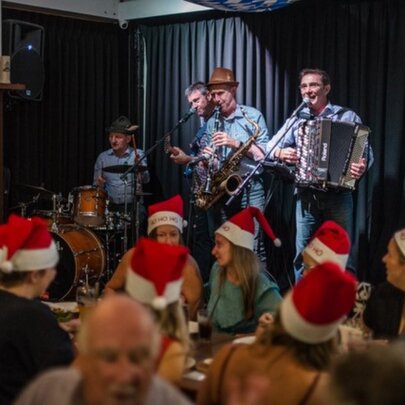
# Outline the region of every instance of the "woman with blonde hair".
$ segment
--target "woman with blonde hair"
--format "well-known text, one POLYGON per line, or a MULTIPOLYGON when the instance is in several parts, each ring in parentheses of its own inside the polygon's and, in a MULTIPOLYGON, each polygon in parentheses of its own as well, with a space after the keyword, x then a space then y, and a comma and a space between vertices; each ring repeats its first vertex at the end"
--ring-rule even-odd
POLYGON ((157 374, 171 383, 178 383, 185 369, 189 348, 188 330, 180 299, 183 269, 188 257, 188 248, 163 244, 147 238, 141 238, 134 250, 128 270, 126 281, 126 292, 134 299, 151 309, 162 334, 162 344, 157 366, 157 374))
MULTIPOLYGON (((149 206, 148 209, 148 237, 162 243, 173 245, 183 245, 182 234, 184 225, 183 216, 183 200, 179 194, 169 199, 149 206)), ((182 300, 188 307, 190 319, 195 320, 197 310, 201 303, 203 287, 198 265, 192 256, 189 254, 183 270, 182 300)), ((124 255, 113 275, 105 287, 105 293, 124 289, 127 268, 132 256, 134 248, 130 248, 124 255)))
POLYGON ((249 333, 254 332, 260 316, 266 312, 275 312, 281 298, 277 285, 270 280, 268 275, 261 271, 259 261, 253 250, 254 240, 254 219, 257 219, 267 235, 273 240, 276 245, 280 245, 280 241, 275 236, 268 223, 260 210, 255 207, 248 207, 234 216, 217 229, 215 235, 215 245, 212 252, 216 260, 211 270, 209 283, 210 295, 208 305, 208 310, 214 326, 221 331, 229 333, 249 333))
POLYGON ((327 262, 316 267, 289 292, 281 304, 274 321, 257 339, 252 345, 229 345, 222 349, 214 358, 205 381, 199 392, 197 403, 201 405, 216 404, 226 404, 229 396, 229 386, 237 381, 242 388, 249 389, 249 379, 253 377, 261 380, 262 402, 274 405, 299 405, 320 404, 321 387, 326 383, 326 371, 337 348, 335 341, 339 326, 354 303, 356 284, 354 276, 341 270, 341 266, 327 262))

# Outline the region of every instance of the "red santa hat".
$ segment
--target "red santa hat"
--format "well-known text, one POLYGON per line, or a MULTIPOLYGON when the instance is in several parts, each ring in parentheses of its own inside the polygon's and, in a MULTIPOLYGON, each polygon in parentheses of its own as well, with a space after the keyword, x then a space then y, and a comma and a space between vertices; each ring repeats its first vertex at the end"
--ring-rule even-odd
POLYGON ((339 324, 343 322, 354 304, 355 300, 357 280, 350 272, 344 272, 338 264, 331 262, 326 262, 315 267, 309 274, 302 278, 294 288, 290 291, 282 302, 280 308, 281 321, 284 328, 289 335, 302 342, 313 344, 325 342, 334 337, 337 332, 339 324))
POLYGON ((235 245, 243 247, 253 251, 254 243, 254 227, 255 229, 254 219, 257 220, 267 235, 273 241, 274 245, 278 247, 281 246, 281 242, 275 235, 268 222, 261 211, 256 207, 247 207, 232 217, 217 229, 216 233, 223 236, 235 245))
POLYGON ((171 225, 177 227, 182 234, 183 228, 187 224, 183 220, 183 201, 180 195, 177 195, 169 199, 149 206, 148 209, 148 227, 147 231, 148 235, 157 227, 163 225, 171 225))
POLYGON ((323 223, 317 230, 308 244, 305 248, 304 251, 315 260, 318 264, 329 261, 339 264, 344 270, 348 259, 351 247, 351 243, 347 231, 334 221, 328 220, 323 223))
POLYGON ((183 280, 182 275, 184 267, 188 258, 188 249, 182 246, 163 244, 147 238, 140 238, 135 248, 128 271, 126 281, 126 290, 129 295, 141 303, 148 304, 156 309, 160 310, 164 308, 169 304, 179 300, 183 280))
POLYGON ((59 259, 59 255, 55 244, 44 220, 35 216, 29 220, 19 216, 12 214, 9 219, 7 224, 0 225, 0 271, 6 273, 10 273, 14 271, 31 271, 40 270, 53 267, 57 265, 59 259))
POLYGON ((405 228, 399 231, 398 231, 394 234, 394 238, 400 250, 405 257, 405 228))

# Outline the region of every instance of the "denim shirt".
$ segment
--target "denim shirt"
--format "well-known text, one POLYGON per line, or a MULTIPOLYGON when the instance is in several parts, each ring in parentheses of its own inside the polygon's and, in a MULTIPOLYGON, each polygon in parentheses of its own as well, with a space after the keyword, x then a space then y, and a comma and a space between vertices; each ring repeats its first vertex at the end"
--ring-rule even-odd
MULTIPOLYGON (((238 104, 234 113, 227 117, 220 117, 220 126, 219 130, 225 132, 233 138, 242 142, 246 142, 255 132, 255 128, 245 117, 242 113, 241 109, 242 107, 248 118, 258 124, 260 130, 255 143, 264 150, 269 140, 268 129, 264 118, 261 112, 252 107, 240 105, 238 104)), ((207 122, 206 132, 205 133, 201 140, 201 149, 210 144, 213 132, 214 134, 215 117, 211 116, 207 122)), ((222 162, 228 159, 229 155, 235 151, 231 148, 226 146, 217 148, 217 153, 220 160, 222 162)))
MULTIPOLYGON (((128 169, 133 165, 135 160, 134 151, 133 147, 129 147, 123 155, 119 157, 115 155, 112 149, 106 150, 99 155, 94 166, 94 171, 93 184, 96 185, 96 181, 99 176, 101 176, 106 180, 105 189, 111 201, 116 204, 125 204, 125 183, 120 177, 122 173, 111 173, 103 170, 105 167, 117 165, 128 165, 128 169)), ((134 191, 134 174, 130 173, 127 177, 127 184, 126 189, 127 199, 127 203, 131 203, 133 201, 134 191)), ((142 184, 148 183, 150 179, 148 170, 141 173, 141 178, 142 184)), ((144 156, 143 150, 137 148, 137 153, 140 159, 144 156)), ((147 160, 143 159, 140 164, 140 166, 147 167, 147 160)), ((139 184, 137 188, 139 192, 139 184)))

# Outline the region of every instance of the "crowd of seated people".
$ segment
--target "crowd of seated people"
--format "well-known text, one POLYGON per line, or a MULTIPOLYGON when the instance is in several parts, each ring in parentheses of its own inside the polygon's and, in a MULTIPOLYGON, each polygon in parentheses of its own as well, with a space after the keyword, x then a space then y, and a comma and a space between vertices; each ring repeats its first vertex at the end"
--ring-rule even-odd
MULTIPOLYGON (((134 403, 134 397, 140 404, 167 403, 169 397, 177 403, 189 403, 176 387, 183 377, 191 347, 184 307, 186 303, 190 319, 195 319, 197 310, 205 301, 214 327, 221 334, 257 334, 253 345, 227 345, 217 353, 199 390, 198 403, 238 405, 243 396, 253 404, 328 404, 346 400, 358 404, 379 402, 361 402, 354 393, 369 386, 355 373, 361 373, 359 368, 352 369, 353 382, 346 386, 342 376, 352 363, 370 364, 370 373, 392 355, 398 360, 385 369, 387 374, 403 373, 403 346, 369 347, 362 353, 338 354, 339 328, 354 313, 356 322, 351 325, 362 330, 367 326, 373 337, 393 340, 405 334, 405 229, 394 233, 383 260, 387 270, 387 281, 374 289, 364 308, 356 311, 361 284, 345 268, 350 251, 350 240, 344 229, 332 221, 324 222, 302 253, 305 269, 304 276, 283 299, 278 287, 262 270, 253 250, 255 227, 258 223, 276 246, 279 242, 259 209, 248 207, 229 219, 215 233, 214 262, 205 298, 198 268, 181 241, 183 226, 183 205, 180 196, 149 206, 148 233, 150 238, 141 238, 125 257, 99 303, 82 324, 74 344, 46 305, 37 300, 54 279, 59 256, 47 224, 38 218, 27 219, 12 215, 6 224, 0 226, 0 318, 2 326, 0 333, 0 403, 34 404, 51 403, 60 389, 65 399, 60 404, 103 404, 106 398, 113 403, 134 403)), ((392 378, 394 396, 385 398, 384 404, 397 403, 393 398, 404 398, 397 378, 392 378)))

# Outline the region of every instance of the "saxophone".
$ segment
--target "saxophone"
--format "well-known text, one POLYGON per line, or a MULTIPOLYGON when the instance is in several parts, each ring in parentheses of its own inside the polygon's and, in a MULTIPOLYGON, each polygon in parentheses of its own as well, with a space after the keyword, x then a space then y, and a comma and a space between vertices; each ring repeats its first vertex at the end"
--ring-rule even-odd
POLYGON ((211 207, 221 198, 226 194, 233 195, 243 180, 242 178, 243 174, 239 170, 241 161, 257 138, 261 129, 258 123, 250 119, 241 106, 241 110, 244 117, 250 124, 254 126, 255 130, 254 134, 233 153, 216 174, 209 174, 211 183, 211 188, 209 192, 203 186, 197 191, 195 199, 195 204, 200 208, 207 210, 211 207))

